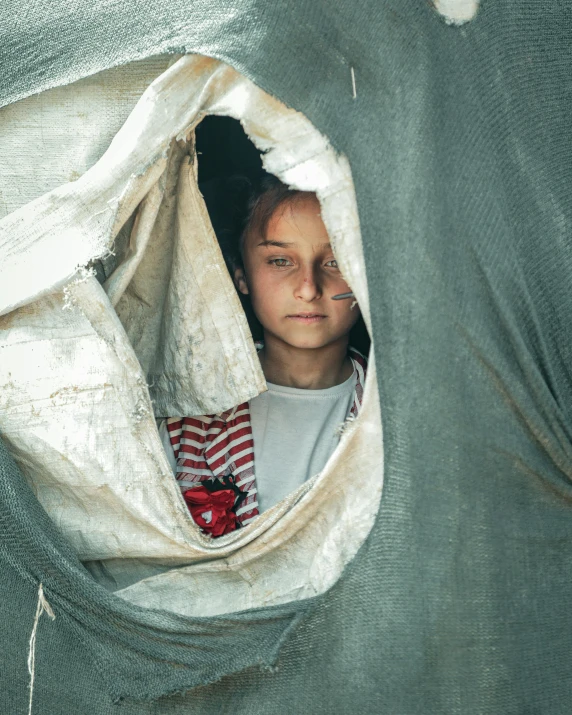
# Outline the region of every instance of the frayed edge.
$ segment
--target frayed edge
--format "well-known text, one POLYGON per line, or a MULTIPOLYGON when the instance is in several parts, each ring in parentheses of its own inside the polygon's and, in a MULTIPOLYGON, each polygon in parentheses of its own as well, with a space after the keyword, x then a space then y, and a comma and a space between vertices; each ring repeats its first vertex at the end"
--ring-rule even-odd
POLYGON ((135 408, 132 413, 132 417, 136 423, 139 423, 147 417, 149 416, 150 412, 143 402, 138 402, 135 408))
POLYGON ((64 299, 62 309, 65 310, 70 310, 76 306, 75 300, 73 297, 72 292, 75 287, 87 281, 91 278, 96 276, 96 272, 93 267, 87 268, 83 266, 77 269, 76 277, 66 284, 63 289, 64 299))
POLYGON ((340 438, 348 432, 354 425, 356 419, 356 415, 350 414, 343 423, 340 424, 335 430, 335 432, 340 438))

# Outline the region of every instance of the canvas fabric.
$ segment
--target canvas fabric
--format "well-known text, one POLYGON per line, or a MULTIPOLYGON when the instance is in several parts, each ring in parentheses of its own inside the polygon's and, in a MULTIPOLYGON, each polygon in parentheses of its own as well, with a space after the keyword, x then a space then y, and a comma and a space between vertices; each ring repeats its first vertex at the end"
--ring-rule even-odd
POLYGON ((199 413, 238 403, 261 390, 265 383, 246 322, 197 187, 193 127, 205 111, 239 117, 263 154, 266 168, 297 189, 316 191, 340 267, 358 299, 365 322, 371 319, 352 180, 348 165, 305 117, 281 104, 223 62, 195 55, 182 57, 151 83, 102 157, 76 181, 59 187, 6 216, 0 225, 3 259, 0 263, 0 385, 0 429, 8 447, 42 505, 95 579, 122 598, 145 608, 164 608, 179 615, 208 616, 303 599, 322 593, 335 583, 370 531, 377 513, 383 480, 383 456, 375 371, 366 384, 360 417, 345 429, 340 444, 321 471, 261 516, 252 526, 215 541, 201 532, 191 517, 171 474, 154 419, 157 414, 199 413), (364 472, 359 482, 343 478, 358 467, 364 472), (96 280, 94 266, 101 264, 103 276, 96 280))
POLYGON ((455 27, 425 1, 292 2, 104 2, 85 5, 58 0, 49 4, 9 4, 3 8, 1 97, 6 104, 119 64, 162 53, 196 52, 224 59, 281 101, 303 112, 349 160, 356 189, 371 304, 371 323, 384 427, 385 485, 379 514, 370 536, 336 584, 318 597, 226 616, 191 618, 133 606, 93 583, 6 453, 0 467, 1 553, 0 608, 3 629, 2 710, 26 712, 29 678, 26 660, 40 581, 57 619, 41 615, 37 632, 35 708, 47 713, 282 713, 285 707, 298 713, 550 713, 571 712, 572 490, 570 330, 571 220, 571 15, 566 3, 483 1, 471 21, 455 27))

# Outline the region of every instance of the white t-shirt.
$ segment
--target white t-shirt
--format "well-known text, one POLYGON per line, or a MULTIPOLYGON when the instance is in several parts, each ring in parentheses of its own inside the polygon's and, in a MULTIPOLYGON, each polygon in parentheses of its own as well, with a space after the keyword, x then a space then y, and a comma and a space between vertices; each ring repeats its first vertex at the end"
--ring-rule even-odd
POLYGON ((330 388, 313 390, 288 387, 267 383, 268 390, 250 401, 250 411, 254 445, 254 461, 259 510, 261 512, 271 507, 301 485, 310 477, 320 472, 335 449, 340 439, 340 429, 351 407, 357 377, 353 373, 344 383, 330 388))
MULTIPOLYGON (((357 378, 355 371, 346 381, 331 388, 314 390, 293 388, 267 383, 268 391, 252 399, 249 403, 254 446, 254 459, 256 483, 258 494, 258 508, 260 513, 274 505, 305 482, 308 478, 320 472, 335 449, 340 439, 340 429, 352 405, 357 378)), ((172 469, 176 473, 176 461, 164 420, 158 429, 172 469)))

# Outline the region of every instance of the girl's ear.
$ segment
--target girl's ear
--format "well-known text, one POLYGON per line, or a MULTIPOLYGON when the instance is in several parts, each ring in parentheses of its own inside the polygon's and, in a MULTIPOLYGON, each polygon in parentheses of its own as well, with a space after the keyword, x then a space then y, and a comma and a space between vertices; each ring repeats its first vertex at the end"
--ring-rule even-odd
POLYGON ((243 267, 237 267, 234 271, 234 282, 236 287, 238 291, 245 295, 249 295, 249 291, 243 267))

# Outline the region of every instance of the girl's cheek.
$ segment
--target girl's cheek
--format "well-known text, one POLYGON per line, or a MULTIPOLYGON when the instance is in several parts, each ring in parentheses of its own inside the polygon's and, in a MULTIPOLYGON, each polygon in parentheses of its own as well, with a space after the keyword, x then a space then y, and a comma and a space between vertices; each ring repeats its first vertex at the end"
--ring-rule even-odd
POLYGON ((261 278, 261 284, 264 285, 267 290, 274 292, 278 292, 285 287, 288 283, 287 277, 283 274, 276 270, 265 272, 261 278))
POLYGON ((252 283, 251 289, 252 297, 261 308, 272 310, 272 307, 275 306, 278 297, 284 289, 284 283, 275 275, 270 275, 263 273, 259 273, 256 278, 252 283))

